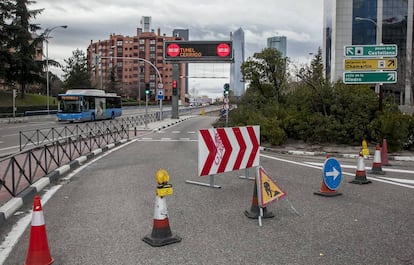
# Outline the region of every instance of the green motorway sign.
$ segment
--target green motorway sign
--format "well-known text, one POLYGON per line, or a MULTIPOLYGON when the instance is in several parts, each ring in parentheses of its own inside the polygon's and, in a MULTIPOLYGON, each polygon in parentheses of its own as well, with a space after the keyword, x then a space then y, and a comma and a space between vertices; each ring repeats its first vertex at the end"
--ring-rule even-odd
POLYGON ((378 83, 396 83, 397 81, 397 72, 395 71, 385 71, 383 72, 344 72, 343 75, 343 82, 346 84, 357 84, 378 83))
POLYGON ((397 55, 397 45, 393 44, 388 44, 390 45, 349 45, 344 47, 344 56, 347 57, 367 57, 371 58, 376 57, 396 57, 397 55))

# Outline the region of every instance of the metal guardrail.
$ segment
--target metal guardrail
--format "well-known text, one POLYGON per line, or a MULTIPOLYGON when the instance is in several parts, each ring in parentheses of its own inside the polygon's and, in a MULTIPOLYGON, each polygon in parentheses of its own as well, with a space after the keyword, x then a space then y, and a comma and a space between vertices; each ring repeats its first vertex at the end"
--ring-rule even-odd
MULTIPOLYGON (((24 131, 19 131, 19 150, 22 151, 38 146, 51 143, 60 140, 75 136, 95 134, 95 132, 100 130, 103 128, 112 128, 122 126, 134 129, 138 126, 142 126, 148 123, 154 122, 159 120, 160 113, 151 113, 147 115, 127 116, 119 119, 90 122, 76 124, 58 127, 24 131)), ((165 112, 162 116, 166 116, 169 113, 165 112)))
POLYGON ((105 124, 93 125, 88 125, 82 130, 78 128, 67 132, 66 137, 61 137, 63 133, 55 134, 49 134, 55 136, 60 135, 52 140, 51 137, 48 143, 31 148, 4 159, 0 160, 0 169, 2 173, 0 176, 0 203, 17 195, 40 178, 48 174, 54 170, 70 162, 83 155, 90 153, 94 150, 109 145, 107 144, 115 143, 123 139, 129 139, 129 127, 119 123, 110 122, 105 124))
MULTIPOLYGON (((128 127, 133 130, 135 130, 140 126, 144 126, 149 123, 155 122, 160 120, 160 112, 152 112, 154 113, 126 116, 112 120, 106 120, 81 123, 58 127, 24 131, 19 131, 19 150, 22 151, 38 146, 51 143, 66 138, 79 135, 87 135, 91 134, 103 127, 108 127, 108 128, 121 126, 128 127)), ((171 111, 162 111, 162 119, 171 116, 171 111)), ((192 109, 182 109, 179 113, 184 114, 193 111, 192 109)))
MULTIPOLYGON (((94 150, 125 139, 129 139, 129 134, 131 130, 136 130, 140 126, 145 126, 149 123, 161 120, 171 115, 171 111, 164 111, 160 120, 160 112, 156 112, 145 115, 131 116, 126 116, 119 119, 90 122, 67 126, 27 131, 21 131, 19 136, 20 152, 0 160, 0 205, 11 198, 16 196, 36 181, 58 168, 71 162, 81 156, 86 155, 94 150)), ((185 109, 180 111, 181 114, 190 113, 196 109, 185 109)))

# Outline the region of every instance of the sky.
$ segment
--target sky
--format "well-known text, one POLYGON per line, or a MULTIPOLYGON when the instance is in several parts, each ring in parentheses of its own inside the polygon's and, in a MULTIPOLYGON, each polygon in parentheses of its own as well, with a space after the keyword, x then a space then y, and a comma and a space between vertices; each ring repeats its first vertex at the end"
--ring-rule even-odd
MULTIPOLYGON (((39 9, 45 9, 30 22, 38 24, 42 28, 38 33, 42 33, 45 29, 63 25, 68 25, 66 29, 58 27, 51 32, 48 48, 49 58, 57 61, 64 65, 64 60, 70 58, 76 49, 86 51, 91 41, 95 42, 109 39, 109 35, 114 33, 126 36, 136 36, 136 29, 141 27, 140 23, 142 16, 150 16, 152 20, 152 27, 156 33, 159 27, 161 33, 171 37, 173 29, 189 29, 190 41, 201 40, 230 40, 230 33, 242 28, 245 35, 245 59, 267 47, 267 38, 277 36, 287 36, 287 55, 294 65, 301 65, 309 62, 322 44, 323 22, 323 0, 297 0, 293 2, 282 0, 234 0, 230 1, 216 0, 182 0, 178 1, 164 0, 70 0, 34 0, 37 2, 28 6, 28 10, 39 9)), ((230 80, 221 78, 189 78, 189 89, 199 96, 206 95, 213 97, 221 95, 223 90, 222 85, 230 80)), ((190 76, 224 76, 229 76, 228 72, 229 66, 220 64, 196 64, 190 66, 190 76)), ((63 72, 56 68, 50 70, 60 76, 63 72)))

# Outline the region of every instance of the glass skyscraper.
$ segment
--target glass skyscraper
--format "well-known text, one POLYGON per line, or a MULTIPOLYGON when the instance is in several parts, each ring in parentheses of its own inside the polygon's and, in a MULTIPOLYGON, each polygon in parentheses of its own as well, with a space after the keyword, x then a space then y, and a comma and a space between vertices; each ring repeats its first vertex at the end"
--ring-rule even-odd
POLYGON ((412 75, 413 63, 412 57, 413 47, 413 19, 414 13, 413 0, 351 0, 347 1, 333 0, 324 0, 324 31, 323 54, 325 66, 325 75, 333 82, 341 79, 344 71, 344 45, 367 45, 396 44, 398 48, 397 63, 397 84, 386 84, 382 85, 382 90, 388 93, 396 96, 396 103, 403 105, 413 105, 413 79, 412 75))
POLYGON ((244 61, 245 53, 245 45, 244 32, 242 28, 239 29, 232 33, 231 38, 233 42, 233 53, 234 61, 230 67, 230 89, 232 89, 235 97, 240 97, 244 94, 245 90, 245 83, 241 71, 241 66, 244 61))
POLYGON ((287 55, 287 38, 284 36, 278 36, 274 37, 271 37, 267 39, 267 48, 273 48, 277 50, 281 53, 283 58, 285 58, 287 55))

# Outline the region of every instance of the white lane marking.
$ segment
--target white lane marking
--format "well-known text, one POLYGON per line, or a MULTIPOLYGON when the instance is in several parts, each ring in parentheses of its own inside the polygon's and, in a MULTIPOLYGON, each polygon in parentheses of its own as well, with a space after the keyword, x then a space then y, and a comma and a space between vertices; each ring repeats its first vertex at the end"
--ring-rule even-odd
POLYGON ((197 132, 194 131, 189 131, 186 133, 193 134, 197 132))
MULTIPOLYGON (((3 265, 8 256, 14 247, 18 242, 20 238, 28 226, 31 222, 32 216, 32 210, 29 213, 25 215, 15 224, 10 232, 6 236, 4 240, 0 246, 0 265, 3 265)), ((100 156, 93 159, 89 162, 81 166, 70 173, 61 180, 69 180, 78 173, 86 167, 95 162, 117 150, 126 146, 136 141, 138 141, 135 139, 108 151, 100 156)), ((41 200, 42 206, 46 204, 47 202, 63 185, 59 184, 51 187, 50 189, 46 191, 41 200)))
POLYGON ((6 137, 17 136, 20 134, 14 133, 16 134, 11 134, 3 135, 1 136, 5 138, 6 137))
MULTIPOLYGON (((406 170, 391 168, 386 168, 382 167, 382 170, 385 171, 390 172, 403 173, 410 174, 414 174, 414 171, 412 170, 406 170)), ((341 167, 343 168, 356 169, 356 166, 348 165, 342 165, 341 163, 341 167)), ((305 163, 318 166, 323 166, 323 163, 309 162, 303 162, 305 163)), ((366 167, 364 168, 369 170, 373 168, 371 167, 369 167, 365 166, 366 167)))
POLYGON ((193 140, 184 138, 176 139, 164 139, 166 138, 160 139, 144 138, 140 138, 142 139, 137 139, 137 141, 144 142, 144 141, 153 142, 181 142, 179 141, 186 142, 198 142, 198 140, 193 140))
POLYGON ((179 131, 172 131, 173 134, 177 134, 181 132, 179 131))
MULTIPOLYGON (((0 254, 0 264, 3 265, 8 256, 28 226, 31 222, 32 216, 32 210, 30 212, 23 216, 14 226, 10 232, 5 238, 3 242, 0 246, 1 251, 0 254)), ((44 206, 50 198, 63 186, 61 185, 57 185, 52 187, 42 196, 41 203, 44 206)))
POLYGON ((402 183, 414 185, 414 180, 406 179, 392 178, 382 177, 378 177, 378 178, 391 181, 402 183))
MULTIPOLYGON (((312 168, 321 169, 322 171, 322 167, 321 166, 317 166, 307 163, 302 163, 285 159, 282 159, 266 155, 260 154, 260 156, 264 157, 269 159, 276 160, 283 162, 294 164, 298 165, 312 168)), ((368 177, 367 175, 367 179, 373 180, 385 183, 399 186, 409 188, 414 189, 414 186, 407 185, 402 183, 399 183, 375 177, 368 177)), ((353 174, 345 172, 342 173, 345 175, 347 175, 355 177, 355 173, 353 174)))
POLYGON ((0 151, 3 150, 13 149, 20 148, 20 146, 12 146, 10 147, 0 148, 0 151))

